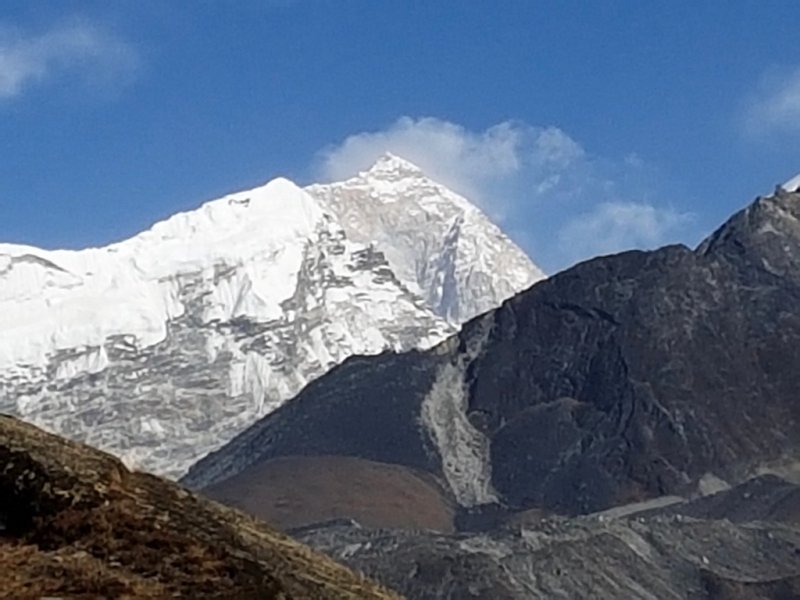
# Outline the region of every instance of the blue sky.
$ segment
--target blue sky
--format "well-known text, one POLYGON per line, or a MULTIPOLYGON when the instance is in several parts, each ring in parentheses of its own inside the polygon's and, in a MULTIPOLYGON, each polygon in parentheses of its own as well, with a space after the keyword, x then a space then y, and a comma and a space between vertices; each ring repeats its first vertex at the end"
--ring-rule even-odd
POLYGON ((672 242, 694 243, 740 207, 800 172, 800 3, 794 0, 538 1, 238 0, 138 0, 94 1, 3 0, 0 17, 0 240, 50 248, 101 245, 128 237, 175 212, 194 208, 204 201, 281 176, 303 183, 348 176, 388 149, 404 156, 480 204, 549 272, 595 254, 672 242))

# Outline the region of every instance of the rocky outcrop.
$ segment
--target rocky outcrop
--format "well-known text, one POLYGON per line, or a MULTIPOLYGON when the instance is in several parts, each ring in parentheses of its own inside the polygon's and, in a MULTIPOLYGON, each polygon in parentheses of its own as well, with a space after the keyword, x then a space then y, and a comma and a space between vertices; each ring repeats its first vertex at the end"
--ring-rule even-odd
POLYGON ((100 451, 54 436, 8 416, 0 416, 0 562, 3 566, 0 596, 17 599, 51 597, 141 597, 320 599, 393 599, 397 596, 254 519, 186 491, 177 485, 154 476, 128 471, 120 461, 100 451))
POLYGON ((677 503, 658 511, 659 514, 678 514, 694 518, 719 520, 725 519, 735 523, 746 523, 756 521, 791 523, 800 527, 800 486, 773 475, 764 475, 752 479, 736 487, 703 497, 687 503, 677 503))
POLYGON ((653 252, 634 251, 587 261, 538 284, 464 326, 460 334, 430 351, 352 359, 302 391, 292 402, 251 427, 223 449, 196 464, 184 481, 198 488, 229 477, 260 460, 298 454, 339 454, 405 465, 427 471, 447 481, 453 498, 470 511, 488 503, 513 511, 537 508, 564 514, 581 514, 668 494, 689 495, 704 476, 732 484, 749 478, 764 464, 790 466, 800 458, 800 354, 796 350, 800 342, 800 194, 781 190, 741 211, 695 250, 673 245, 653 252))
MULTIPOLYGON (((697 519, 680 515, 656 515, 613 518, 601 514, 569 518, 547 518, 534 523, 477 534, 449 535, 431 532, 372 530, 346 524, 331 524, 295 532, 296 537, 365 572, 416 600, 487 599, 516 600, 541 598, 631 600, 788 600, 798 598, 800 575, 800 529, 797 525, 761 522, 735 524, 722 517, 718 520, 697 519)), ((702 510, 690 502, 682 507, 689 512, 702 510)), ((746 494, 747 490, 734 488, 731 493, 746 494)))

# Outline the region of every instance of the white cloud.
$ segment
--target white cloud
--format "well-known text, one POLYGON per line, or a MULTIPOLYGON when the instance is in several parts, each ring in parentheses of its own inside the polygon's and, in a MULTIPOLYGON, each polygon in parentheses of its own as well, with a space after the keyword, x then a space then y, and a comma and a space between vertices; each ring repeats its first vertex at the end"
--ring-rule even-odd
POLYGON ((693 217, 688 213, 681 213, 671 208, 660 208, 649 204, 626 201, 614 201, 597 204, 590 212, 579 215, 565 224, 558 233, 558 243, 561 251, 566 259, 571 262, 599 255, 611 254, 630 249, 651 249, 662 245, 675 235, 677 229, 691 221, 693 217))
POLYGON ((650 248, 668 241, 684 240, 691 232, 678 226, 687 223, 689 217, 671 209, 659 208, 653 200, 657 198, 658 176, 636 152, 614 161, 592 155, 564 131, 555 127, 538 127, 515 121, 506 121, 482 131, 472 131, 460 125, 434 118, 402 117, 384 130, 355 134, 319 153, 315 180, 331 181, 345 179, 369 168, 379 156, 388 151, 415 163, 431 177, 476 203, 522 245, 536 263, 549 272, 555 272, 585 258, 632 248, 650 248))
POLYGON ((429 117, 416 119, 403 116, 385 130, 351 135, 340 144, 323 150, 320 155, 321 166, 319 176, 324 180, 339 180, 347 178, 372 165, 379 156, 388 151, 415 163, 431 177, 467 197, 498 219, 506 212, 503 199, 489 193, 497 186, 532 170, 540 173, 539 182, 543 189, 557 185, 560 173, 585 154, 581 147, 558 128, 539 128, 512 121, 503 122, 480 132, 474 132, 454 123, 429 117))
POLYGON ((758 134, 769 133, 782 130, 796 132, 800 131, 800 68, 793 70, 785 71, 772 71, 763 78, 759 91, 749 100, 745 115, 745 126, 750 133, 758 134))
POLYGON ((23 93, 32 86, 64 74, 76 75, 91 86, 101 86, 128 81, 137 66, 137 56, 129 45, 107 32, 86 22, 77 21, 55 27, 43 33, 31 35, 9 27, 0 27, 0 99, 13 98, 23 93))

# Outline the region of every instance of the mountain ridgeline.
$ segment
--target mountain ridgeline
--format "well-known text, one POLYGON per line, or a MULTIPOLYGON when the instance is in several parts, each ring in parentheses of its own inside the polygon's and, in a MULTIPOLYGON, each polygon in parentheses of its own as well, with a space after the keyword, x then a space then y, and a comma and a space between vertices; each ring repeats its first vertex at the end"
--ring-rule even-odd
POLYGON ((135 596, 397 598, 362 574, 416 600, 565 598, 741 600, 800 599, 800 204, 800 176, 738 213, 693 250, 680 245, 595 258, 547 279, 479 210, 402 159, 387 155, 368 171, 344 182, 300 188, 285 180, 216 200, 113 246, 73 253, 0 244, 0 372, 0 407, 59 433, 89 442, 156 473, 171 476, 251 518, 154 475, 135 472, 116 458, 5 416, 0 420, 0 549, 14 576, 1 583, 13 594, 125 593, 135 596), (355 569, 357 575, 312 551, 295 539, 355 569))
POLYGON ((461 324, 544 277, 541 271, 480 210, 399 157, 385 155, 370 169, 344 182, 300 188, 284 178, 207 203, 195 211, 177 214, 132 238, 109 246, 78 251, 51 251, 0 243, 0 409, 62 434, 116 454, 132 466, 177 479, 200 458, 297 394, 304 386, 350 356, 432 347, 456 331, 461 324))
POLYGON ((632 251, 587 261, 539 283, 464 325, 461 332, 432 349, 352 358, 306 387, 298 396, 195 465, 183 481, 194 488, 224 487, 224 481, 265 461, 286 456, 342 455, 404 466, 446 481, 447 494, 466 515, 492 507, 513 512, 535 509, 567 515, 585 514, 669 494, 692 494, 707 481, 735 484, 765 470, 796 477, 800 463, 800 268, 800 193, 779 188, 772 196, 760 198, 733 217, 695 250, 673 245, 651 252, 632 251))

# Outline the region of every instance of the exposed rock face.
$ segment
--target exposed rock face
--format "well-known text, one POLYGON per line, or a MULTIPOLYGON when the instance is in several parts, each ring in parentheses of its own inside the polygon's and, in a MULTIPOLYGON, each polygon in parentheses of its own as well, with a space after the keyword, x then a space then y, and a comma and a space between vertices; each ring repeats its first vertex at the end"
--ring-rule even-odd
POLYGON ((800 597, 800 576, 781 578, 768 581, 743 581, 719 576, 709 573, 703 573, 706 587, 712 600, 794 600, 800 597))
POLYGON ((376 366, 382 376, 372 369, 374 362, 367 357, 352 357, 336 370, 336 377, 310 383, 306 390, 280 409, 278 418, 260 422, 244 431, 232 443, 194 466, 182 481, 191 487, 204 487, 225 479, 260 461, 282 456, 341 455, 415 467, 430 471, 438 464, 433 445, 423 446, 425 439, 421 433, 417 418, 419 408, 426 392, 433 384, 436 370, 425 366, 438 362, 438 355, 412 351, 404 354, 388 353, 382 355, 376 366))
POLYGON ((543 520, 537 524, 479 534, 446 535, 433 533, 362 529, 356 526, 332 524, 295 532, 300 539, 365 572, 416 600, 497 599, 507 600, 540 599, 699 600, 704 599, 785 600, 798 598, 800 575, 800 528, 776 523, 734 524, 727 520, 711 521, 672 515, 611 519, 595 516, 543 520))
POLYGON ((259 460, 298 454, 341 454, 411 466, 441 476, 463 508, 497 502, 514 510, 541 508, 567 514, 589 513, 624 503, 669 494, 687 494, 704 475, 734 483, 752 475, 760 464, 797 461, 800 456, 800 311, 800 194, 780 190, 736 215, 695 251, 676 245, 652 252, 630 252, 589 261, 544 281, 465 325, 460 334, 430 351, 352 359, 302 391, 296 399, 247 430, 227 446, 194 466, 184 481, 198 488, 231 476, 259 460))
POLYGON ((149 475, 128 471, 121 462, 107 454, 55 436, 6 416, 0 416, 0 562, 3 566, 0 596, 12 598, 73 597, 141 597, 319 599, 391 599, 397 596, 254 519, 190 493, 174 483, 149 475))
POLYGON ((314 196, 284 179, 206 203, 196 211, 179 214, 130 239, 107 247, 77 251, 51 251, 0 243, 0 408, 48 429, 107 450, 148 471, 173 477, 181 476, 191 464, 297 394, 307 384, 350 356, 431 347, 453 333, 467 317, 496 304, 542 277, 542 273, 469 202, 427 179, 417 168, 391 155, 351 182, 312 187, 314 196))
POLYGON ((655 512, 662 514, 676 514, 703 519, 725 519, 737 523, 744 523, 756 521, 771 521, 789 523, 800 526, 800 485, 794 484, 773 475, 757 477, 729 490, 722 491, 687 503, 677 503, 655 512))

